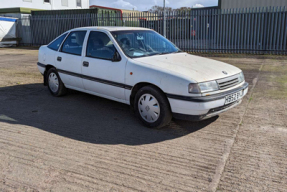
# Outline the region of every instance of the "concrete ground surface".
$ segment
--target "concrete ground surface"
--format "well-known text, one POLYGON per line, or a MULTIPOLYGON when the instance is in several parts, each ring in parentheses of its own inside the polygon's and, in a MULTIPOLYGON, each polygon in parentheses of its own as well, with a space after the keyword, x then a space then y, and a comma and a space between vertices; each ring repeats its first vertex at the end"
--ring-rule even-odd
POLYGON ((0 191, 287 191, 287 57, 281 56, 216 55, 204 55, 211 58, 232 64, 242 69, 245 73, 246 81, 250 83, 248 95, 244 99, 241 105, 217 117, 200 122, 193 122, 173 120, 169 126, 159 130, 153 130, 144 127, 129 110, 129 106, 105 99, 71 90, 65 97, 54 98, 42 84, 42 77, 37 69, 37 50, 9 48, 11 49, 0 49, 0 191))

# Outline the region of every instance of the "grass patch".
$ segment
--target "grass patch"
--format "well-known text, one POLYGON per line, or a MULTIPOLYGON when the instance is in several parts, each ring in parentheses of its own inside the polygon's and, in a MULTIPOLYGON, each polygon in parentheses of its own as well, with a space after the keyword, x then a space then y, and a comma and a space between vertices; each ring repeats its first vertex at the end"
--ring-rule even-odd
POLYGON ((287 73, 286 75, 277 77, 273 79, 272 78, 273 82, 279 83, 281 85, 285 86, 287 89, 286 84, 287 86, 287 73))
POLYGON ((276 99, 287 99, 287 62, 284 66, 281 62, 280 64, 266 65, 265 64, 262 70, 265 74, 266 80, 266 89, 261 91, 265 94, 265 96, 276 99), (272 83, 267 83, 270 82, 272 83))
POLYGON ((287 73, 287 64, 285 65, 264 65, 263 69, 261 70, 267 72, 282 73, 287 73))
POLYGON ((275 99, 287 99, 287 90, 272 90, 267 92, 267 96, 268 96, 275 99))
POLYGON ((0 67, 0 71, 2 74, 3 75, 11 77, 17 77, 32 78, 37 78, 41 77, 41 74, 39 72, 35 72, 21 71, 13 69, 7 68, 3 68, 1 69, 0 67))
POLYGON ((272 81, 273 86, 268 88, 267 91, 267 96, 272 97, 270 98, 281 99, 287 99, 287 75, 280 75, 282 76, 277 76, 274 78, 270 78, 271 83, 272 81))

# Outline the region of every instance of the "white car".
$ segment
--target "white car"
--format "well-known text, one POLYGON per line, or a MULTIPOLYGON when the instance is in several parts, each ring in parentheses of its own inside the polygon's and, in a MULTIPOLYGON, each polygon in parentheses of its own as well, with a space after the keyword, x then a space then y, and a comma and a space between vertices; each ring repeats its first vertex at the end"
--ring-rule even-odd
POLYGON ((158 128, 165 126, 171 121, 172 117, 187 120, 202 120, 215 116, 232 108, 241 103, 242 99, 248 92, 248 84, 245 80, 242 71, 238 68, 225 63, 189 54, 181 51, 172 43, 156 32, 145 28, 123 27, 85 27, 70 30, 58 37, 49 44, 39 47, 38 68, 44 77, 44 85, 47 85, 53 96, 63 96, 69 88, 131 105, 138 117, 147 127, 158 128))

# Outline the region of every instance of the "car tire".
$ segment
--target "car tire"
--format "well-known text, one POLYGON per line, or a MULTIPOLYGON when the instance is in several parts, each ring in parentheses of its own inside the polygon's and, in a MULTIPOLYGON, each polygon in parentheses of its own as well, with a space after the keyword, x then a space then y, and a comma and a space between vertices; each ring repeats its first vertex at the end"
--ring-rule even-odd
POLYGON ((48 70, 46 78, 47 82, 48 88, 52 95, 57 97, 65 95, 67 92, 67 88, 66 88, 61 80, 59 75, 56 69, 54 68, 52 68, 48 70))
POLYGON ((169 124, 172 118, 172 115, 169 103, 166 97, 162 92, 161 90, 154 86, 147 86, 143 87, 136 93, 134 103, 135 114, 145 126, 156 129, 161 128, 169 124))

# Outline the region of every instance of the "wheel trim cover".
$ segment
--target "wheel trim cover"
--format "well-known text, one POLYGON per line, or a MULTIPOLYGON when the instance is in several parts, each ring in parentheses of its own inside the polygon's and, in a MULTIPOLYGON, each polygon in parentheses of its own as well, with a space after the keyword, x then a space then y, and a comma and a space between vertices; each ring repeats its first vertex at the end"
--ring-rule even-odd
POLYGON ((59 86, 59 82, 58 78, 56 74, 52 72, 52 73, 49 74, 48 82, 49 84, 49 88, 50 88, 52 92, 56 93, 58 90, 59 86))
POLYGON ((160 106, 158 101, 153 95, 149 94, 143 94, 138 101, 138 109, 141 116, 146 122, 153 123, 158 120, 158 119, 160 115, 160 106))

